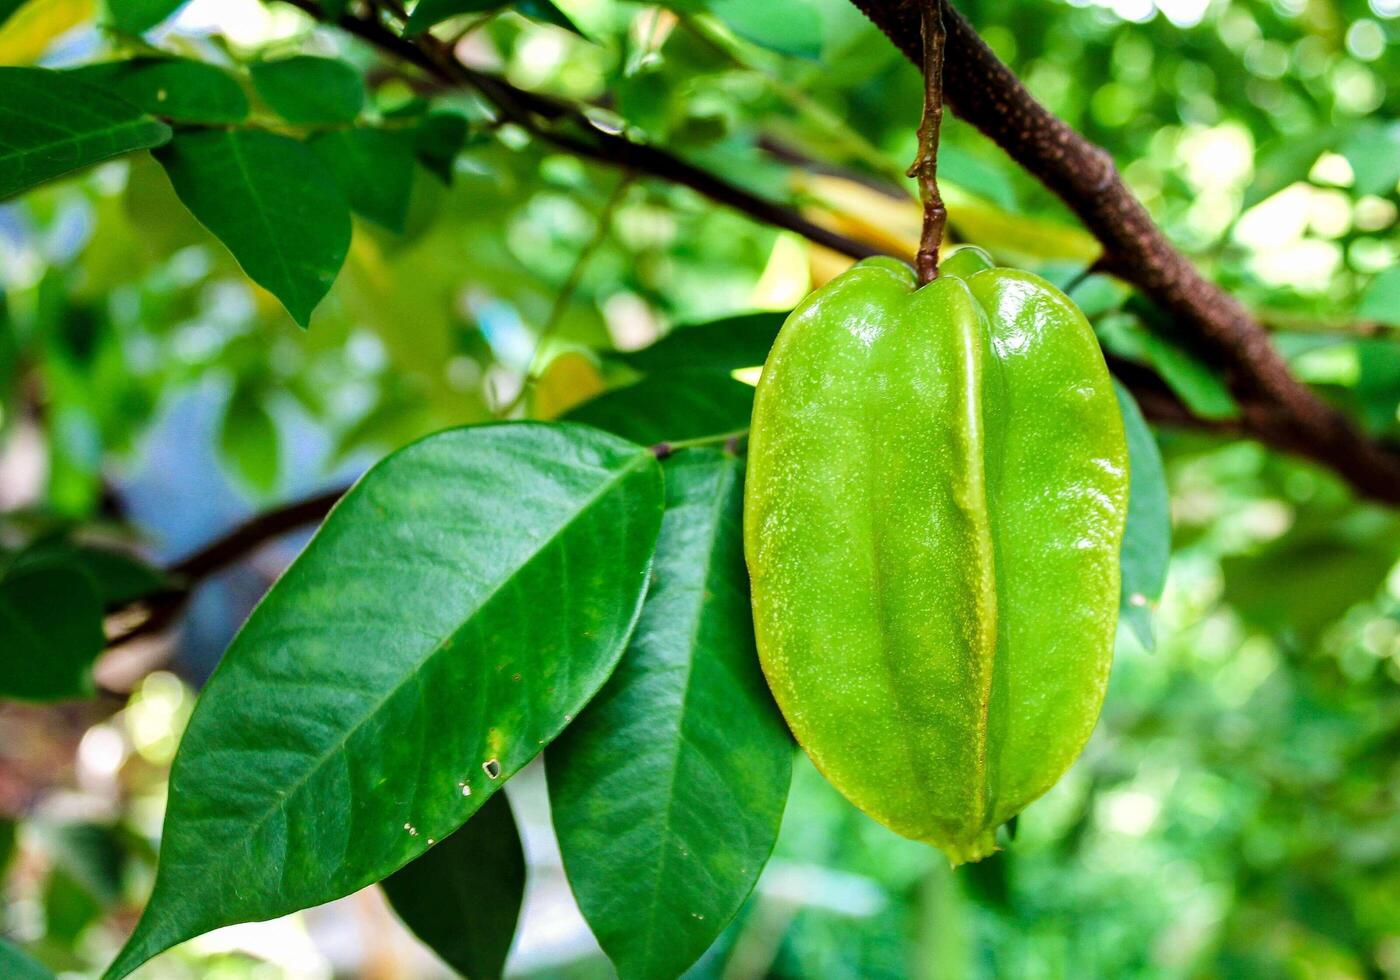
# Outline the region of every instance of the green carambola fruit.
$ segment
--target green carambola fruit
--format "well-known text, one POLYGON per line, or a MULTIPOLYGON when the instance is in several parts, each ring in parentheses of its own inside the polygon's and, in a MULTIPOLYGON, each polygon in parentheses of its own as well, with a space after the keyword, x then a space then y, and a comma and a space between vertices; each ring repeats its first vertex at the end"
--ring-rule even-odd
POLYGON ((980 859, 995 850, 995 829, 1054 784, 1082 750, 1099 714, 1109 670, 1119 599, 1119 551, 1127 504, 1127 450, 1114 390, 1091 328, 1071 300, 1034 274, 992 267, 984 253, 966 248, 948 259, 940 278, 920 289, 909 267, 889 259, 866 260, 809 296, 783 325, 758 386, 750 438, 744 529, 759 653, 768 681, 793 732, 821 771, 853 803, 898 833, 939 846, 956 862, 980 859))

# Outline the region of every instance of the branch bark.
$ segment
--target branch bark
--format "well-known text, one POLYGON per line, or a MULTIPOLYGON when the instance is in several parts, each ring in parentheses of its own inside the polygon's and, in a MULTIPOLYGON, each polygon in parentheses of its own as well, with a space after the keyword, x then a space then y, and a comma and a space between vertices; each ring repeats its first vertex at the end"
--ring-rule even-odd
POLYGON ((196 585, 247 556, 271 540, 324 518, 349 488, 340 487, 330 491, 302 499, 256 515, 166 569, 166 573, 176 584, 173 588, 138 600, 131 606, 145 608, 147 616, 108 639, 109 648, 161 631, 175 620, 196 585))
MULTIPOLYGON (((980 38, 965 17, 943 0, 946 34, 944 92, 954 111, 997 143, 1005 152, 1065 201, 1104 246, 1107 270, 1140 289, 1193 335, 1220 366, 1243 409, 1242 430, 1257 439, 1331 467, 1365 494, 1390 503, 1400 503, 1400 455, 1368 439, 1353 423, 1294 378, 1263 327, 1236 300, 1200 274, 1188 259, 1173 247, 1125 185, 1108 153, 1085 139, 1038 102, 980 38)), ((922 63, 919 0, 852 0, 913 63, 922 63)))
MULTIPOLYGON (((1133 284, 1172 315, 1218 363, 1243 409, 1237 431, 1277 449, 1310 459, 1332 469, 1361 493, 1391 504, 1400 504, 1400 455, 1373 441, 1293 377, 1263 328, 1238 302, 1203 277, 1167 241, 1123 183, 1109 157, 1038 103, 950 4, 942 0, 946 39, 944 93, 954 111, 988 135, 1024 168, 1063 198, 1106 248, 1101 267, 1133 284)), ((880 250, 815 224, 791 208, 766 199, 659 149, 598 125, 580 107, 519 88, 461 63, 446 43, 427 34, 408 41, 378 21, 346 13, 337 25, 448 85, 471 87, 509 118, 542 140, 587 159, 691 188, 710 199, 856 259, 877 255, 880 250)), ((919 18, 922 0, 851 0, 917 65, 923 60, 919 18)), ((1162 423, 1217 429, 1196 417, 1173 395, 1155 390, 1142 406, 1149 418, 1162 423)), ((285 0, 319 18, 318 0, 285 0)))

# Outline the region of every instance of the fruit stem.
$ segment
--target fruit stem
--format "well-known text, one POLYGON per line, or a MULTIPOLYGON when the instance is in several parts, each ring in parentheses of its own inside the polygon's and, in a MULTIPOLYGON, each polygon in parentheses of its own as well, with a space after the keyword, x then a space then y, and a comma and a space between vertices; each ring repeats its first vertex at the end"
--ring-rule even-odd
POLYGON ((937 183, 938 146, 943 112, 943 66, 946 34, 942 14, 942 0, 923 0, 921 16, 921 35, 923 44, 924 106, 918 133, 919 145, 917 155, 907 174, 917 180, 923 208, 923 227, 915 264, 919 285, 926 285, 938 277, 939 250, 942 242, 947 214, 937 183))

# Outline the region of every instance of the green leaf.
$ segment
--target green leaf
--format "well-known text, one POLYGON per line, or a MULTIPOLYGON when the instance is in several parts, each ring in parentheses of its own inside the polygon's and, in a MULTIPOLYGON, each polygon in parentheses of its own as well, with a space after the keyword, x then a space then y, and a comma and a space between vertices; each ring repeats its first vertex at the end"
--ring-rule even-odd
POLYGON ((348 206, 316 156, 301 143, 286 137, 254 130, 183 132, 156 154, 183 204, 229 249, 250 278, 274 294, 298 323, 307 326, 313 309, 330 288, 348 252, 351 230, 348 206))
POLYGON ((1195 414, 1206 419, 1229 419, 1239 416, 1239 408, 1225 383, 1215 372, 1180 345, 1154 332, 1148 332, 1143 339, 1144 349, 1148 360, 1172 389, 1195 414))
POLYGON ((607 392, 575 408, 566 415, 567 419, 586 423, 644 444, 690 439, 736 431, 747 427, 752 413, 753 388, 724 374, 711 371, 675 371, 648 376, 635 384, 607 392))
POLYGON ((141 34, 171 17, 187 0, 106 0, 108 10, 114 26, 125 32, 133 34, 141 34))
POLYGON ((621 360, 640 371, 648 373, 685 368, 713 370, 727 373, 737 369, 762 365, 787 314, 762 312, 730 317, 704 323, 679 327, 649 347, 616 355, 621 360))
POLYGON ((0 25, 3 25, 16 10, 26 2, 26 0, 0 0, 0 25))
POLYGON ((550 0, 420 0, 413 10, 405 27, 405 33, 410 35, 419 33, 453 16, 471 13, 490 13, 511 8, 523 16, 559 27, 582 36, 582 32, 572 20, 550 0))
POLYGON ((526 861, 516 824, 505 793, 497 793, 461 828, 381 883, 393 908, 410 930, 454 969, 467 977, 501 977, 515 932, 526 884, 526 861))
POLYGON ((87 574, 96 586, 100 601, 104 608, 111 608, 170 587, 171 583, 164 573, 131 554, 106 547, 77 543, 59 538, 36 542, 17 555, 10 567, 12 571, 31 566, 65 564, 77 567, 87 574))
POLYGON ((1175 338, 1171 322, 1157 307, 1138 294, 1128 300, 1128 313, 1104 315, 1094 322, 1095 330, 1105 348, 1122 357, 1152 366, 1169 386, 1196 415, 1210 419, 1225 419, 1238 417, 1239 407, 1223 380, 1207 365, 1175 338))
POLYGON ((53 980, 54 974, 40 963, 4 939, 0 937, 0 975, 9 980, 53 980))
POLYGON ((452 183, 455 160, 465 144, 468 134, 468 124, 466 119, 457 113, 445 112, 436 112, 427 114, 413 133, 415 154, 424 167, 437 176, 446 184, 452 183))
POLYGON ((624 977, 679 977, 714 941, 748 896, 776 841, 791 778, 793 745, 761 673, 755 647, 741 537, 743 468, 741 461, 715 449, 682 451, 665 464, 667 508, 658 545, 652 585, 636 633, 615 674, 581 716, 547 752, 547 769, 553 818, 570 884, 597 938, 624 977))
POLYGON ((63 174, 130 151, 157 146, 170 138, 169 128, 125 101, 61 72, 35 68, 0 67, 0 201, 63 174))
POLYGON ((1354 178, 1354 193, 1358 195, 1384 195, 1395 191, 1400 178, 1400 122, 1383 123, 1369 122, 1363 124, 1342 144, 1341 151, 1352 167, 1354 178))
POLYGON ((1120 615, 1146 650, 1156 649, 1150 605, 1160 599, 1166 583, 1171 547, 1170 495, 1159 450, 1155 439, 1131 393, 1115 380, 1115 389, 1123 418, 1129 457, 1130 473, 1128 510, 1121 552, 1121 592, 1120 615))
POLYGON ((91 665, 104 648, 101 599, 94 581, 78 567, 64 562, 26 565, 6 571, 0 583, 0 696, 36 701, 50 701, 91 696, 92 692, 91 665))
POLYGON ((338 505, 302 555, 264 599, 234 641, 197 704, 174 763, 157 880, 146 913, 107 976, 120 978, 163 949, 224 924, 266 919, 335 899, 386 877, 458 828, 509 778, 551 742, 608 678, 624 648, 640 610, 663 507, 661 471, 650 451, 582 426, 512 423, 447 430, 402 449, 374 467, 338 505))
POLYGON ((414 154, 407 137, 402 133, 366 128, 355 128, 328 132, 311 139, 310 146, 334 177, 354 211, 395 232, 402 232, 408 210, 413 178, 414 154))
POLYGON ((752 0, 708 0, 707 7, 741 38, 768 49, 814 60, 821 55, 823 43, 823 25, 818 9, 806 0, 767 0, 758 4, 752 0))
POLYGON ((1357 316, 1364 319, 1375 320, 1386 325, 1400 327, 1400 267, 1392 267, 1376 276, 1369 284, 1361 296, 1357 310, 1357 316))
POLYGON ((341 124, 353 122, 363 107, 365 99, 364 83, 359 73, 350 65, 337 59, 299 55, 254 63, 249 67, 253 83, 259 95, 271 108, 289 122, 304 124, 341 124))
POLYGON ((280 439, 276 422, 257 393, 247 386, 240 386, 234 390, 225 408, 219 435, 220 452, 240 479, 258 495, 267 495, 276 488, 280 472, 280 439))
POLYGON ((1271 634, 1290 634, 1308 646, 1356 603, 1372 600, 1383 586, 1396 560, 1394 542, 1400 539, 1400 523, 1392 514, 1376 510, 1358 513, 1350 520, 1324 520, 1302 521, 1282 537, 1265 544, 1252 554, 1227 556, 1220 563, 1225 582, 1222 597, 1245 622, 1271 634))
POLYGON ((182 58, 138 58, 129 60, 92 64, 70 70, 68 74, 92 85, 104 88, 151 114, 179 122, 206 124, 228 124, 242 122, 249 113, 248 99, 238 81, 230 74, 217 66, 182 58))

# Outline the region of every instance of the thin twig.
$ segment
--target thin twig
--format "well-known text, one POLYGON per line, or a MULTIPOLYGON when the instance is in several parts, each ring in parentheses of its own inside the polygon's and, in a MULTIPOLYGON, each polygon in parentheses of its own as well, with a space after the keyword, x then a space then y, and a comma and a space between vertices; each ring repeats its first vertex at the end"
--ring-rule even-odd
POLYGON ((538 382, 540 375, 538 362, 548 342, 556 330, 582 279, 583 274, 590 260, 606 239, 611 229, 613 216, 633 178, 631 172, 623 174, 600 210, 592 236, 582 247, 566 279, 556 294, 547 316, 538 334, 527 369, 527 374, 512 400, 494 414, 499 418, 506 417, 519 406, 532 386, 538 382))
MULTIPOLYGON (((1330 467, 1365 495, 1400 505, 1400 455, 1366 436, 1355 424, 1293 376, 1262 325, 1233 297, 1205 277, 1168 240, 1124 183, 1110 156, 1040 104, 982 40, 964 16, 945 1, 946 61, 944 76, 945 95, 952 109, 999 145, 1014 160, 1059 196, 1103 245, 1106 270, 1139 288, 1190 334, 1218 365, 1243 409, 1242 428, 1246 435, 1330 467)), ((917 6, 905 0, 852 0, 915 65, 922 60, 921 24, 917 6)))
POLYGON ((939 140, 943 110, 943 66, 946 35, 943 24, 941 0, 922 0, 921 28, 924 87, 923 113, 918 132, 918 153, 907 175, 917 180, 923 209, 923 219, 920 243, 915 263, 919 283, 924 286, 938 278, 939 251, 941 247, 947 218, 947 212, 938 187, 937 174, 939 140))

